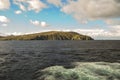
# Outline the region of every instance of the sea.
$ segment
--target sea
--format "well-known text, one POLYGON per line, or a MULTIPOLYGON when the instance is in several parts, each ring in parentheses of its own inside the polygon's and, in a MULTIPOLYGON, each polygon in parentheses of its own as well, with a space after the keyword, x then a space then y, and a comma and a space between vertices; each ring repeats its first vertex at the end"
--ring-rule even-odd
MULTIPOLYGON (((74 50, 78 51, 77 50, 79 51, 81 49, 120 49, 120 40, 95 40, 81 41, 77 40, 79 41, 75 40, 77 41, 69 40, 65 40, 59 41, 55 40, 51 41, 53 40, 42 40, 44 41, 40 40, 41 41, 37 40, 35 41, 0 41, 0 53, 1 51, 4 52, 8 52, 15 51, 16 53, 21 51, 25 51, 25 52, 29 51, 40 52, 42 53, 42 51, 50 51, 48 50, 55 51, 69 51, 74 50)), ((54 51, 53 53, 55 53, 54 51)), ((22 52, 21 54, 23 54, 22 52)))
POLYGON ((71 40, 32 40, 30 41, 0 41, 0 80, 34 80, 33 77, 34 76, 36 71, 39 70, 52 66, 56 66, 56 65, 60 66, 64 66, 66 68, 71 68, 75 66, 71 64, 74 62, 102 62, 119 63, 120 61, 120 40, 89 40, 83 41, 75 40, 77 41, 71 40))

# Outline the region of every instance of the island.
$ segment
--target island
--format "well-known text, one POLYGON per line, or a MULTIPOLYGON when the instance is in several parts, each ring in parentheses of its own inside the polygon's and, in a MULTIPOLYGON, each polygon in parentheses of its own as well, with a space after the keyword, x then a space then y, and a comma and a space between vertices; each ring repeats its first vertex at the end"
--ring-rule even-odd
POLYGON ((85 35, 80 34, 76 32, 70 32, 56 31, 47 31, 49 32, 44 32, 31 34, 19 35, 18 36, 12 35, 1 37, 0 36, 0 40, 94 40, 92 37, 85 35))

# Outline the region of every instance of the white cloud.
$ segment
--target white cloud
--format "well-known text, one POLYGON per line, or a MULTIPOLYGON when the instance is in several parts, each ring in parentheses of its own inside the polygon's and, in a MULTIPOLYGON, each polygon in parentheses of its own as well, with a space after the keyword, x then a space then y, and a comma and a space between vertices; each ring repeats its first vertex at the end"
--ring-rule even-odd
POLYGON ((26 9, 24 5, 20 4, 19 5, 19 6, 21 10, 26 11, 26 9))
POLYGON ((34 21, 30 20, 30 22, 34 25, 39 26, 40 22, 38 21, 34 21))
POLYGON ((19 10, 18 10, 14 12, 16 13, 14 14, 21 14, 23 12, 19 10))
POLYGON ((0 16, 0 26, 6 27, 7 26, 9 25, 7 24, 9 21, 9 19, 5 16, 0 16))
POLYGON ((40 11, 44 8, 47 8, 47 5, 45 4, 40 0, 14 0, 14 3, 20 7, 20 9, 24 11, 28 10, 31 11, 29 10, 34 10, 35 12, 39 12, 40 11))
POLYGON ((5 24, 5 23, 1 25, 4 27, 8 26, 8 24, 5 24))
POLYGON ((54 5, 58 7, 61 6, 62 6, 62 1, 60 0, 47 0, 47 2, 54 5))
POLYGON ((76 19, 80 21, 87 20, 103 19, 116 17, 120 17, 120 1, 118 0, 71 0, 67 2, 69 3, 68 4, 64 6, 62 6, 64 7, 60 10, 68 14, 70 14, 76 19))
POLYGON ((110 28, 110 32, 113 33, 113 36, 117 36, 120 37, 120 25, 115 25, 117 26, 111 26, 110 28))
POLYGON ((8 0, 0 0, 0 10, 9 9, 10 5, 10 1, 8 0))
POLYGON ((77 29, 73 31, 78 32, 82 34, 87 35, 94 37, 101 37, 99 36, 105 37, 106 35, 106 37, 110 36, 113 37, 111 32, 109 31, 107 31, 103 29, 77 29))
POLYGON ((26 6, 24 6, 28 4, 26 4, 27 2, 27 0, 13 0, 13 3, 19 6, 19 7, 22 11, 26 11, 26 6))
POLYGON ((35 10, 37 12, 41 11, 42 9, 47 7, 45 4, 38 0, 32 0, 27 2, 29 3, 28 10, 35 10))
POLYGON ((9 19, 5 16, 0 16, 0 22, 3 23, 8 23, 9 21, 9 19))
POLYGON ((109 25, 120 25, 120 19, 109 19, 105 20, 105 23, 109 25))
POLYGON ((23 33, 19 32, 15 32, 11 33, 4 33, 7 35, 23 35, 23 33))
POLYGON ((70 31, 74 31, 77 32, 81 34, 88 35, 96 39, 98 38, 101 39, 105 38, 110 39, 119 38, 120 40, 120 25, 115 25, 117 26, 111 26, 107 27, 110 29, 95 29, 97 28, 93 29, 95 28, 91 29, 75 29, 70 31))
POLYGON ((43 21, 39 24, 43 27, 47 27, 48 26, 46 22, 43 21))
POLYGON ((31 23, 36 26, 47 27, 49 26, 46 22, 42 21, 41 22, 36 20, 37 21, 34 21, 30 20, 31 23))

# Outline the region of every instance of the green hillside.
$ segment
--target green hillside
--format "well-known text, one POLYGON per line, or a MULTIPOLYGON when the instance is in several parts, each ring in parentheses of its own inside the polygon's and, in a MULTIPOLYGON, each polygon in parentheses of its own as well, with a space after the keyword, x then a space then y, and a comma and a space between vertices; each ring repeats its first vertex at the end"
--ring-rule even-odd
POLYGON ((5 37, 2 38, 1 36, 0 40, 92 40, 94 39, 88 36, 79 34, 75 32, 68 32, 54 31, 48 31, 50 32, 45 32, 32 34, 24 35, 15 36, 13 35, 5 37))

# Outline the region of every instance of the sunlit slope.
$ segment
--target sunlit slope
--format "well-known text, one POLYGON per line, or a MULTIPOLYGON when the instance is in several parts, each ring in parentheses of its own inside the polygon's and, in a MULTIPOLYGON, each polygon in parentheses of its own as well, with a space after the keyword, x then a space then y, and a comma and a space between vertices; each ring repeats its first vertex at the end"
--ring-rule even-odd
POLYGON ((51 32, 46 32, 31 34, 23 35, 15 36, 13 35, 2 38, 0 38, 0 40, 92 40, 94 39, 88 36, 79 34, 75 32, 68 32, 54 31, 49 31, 51 32))

